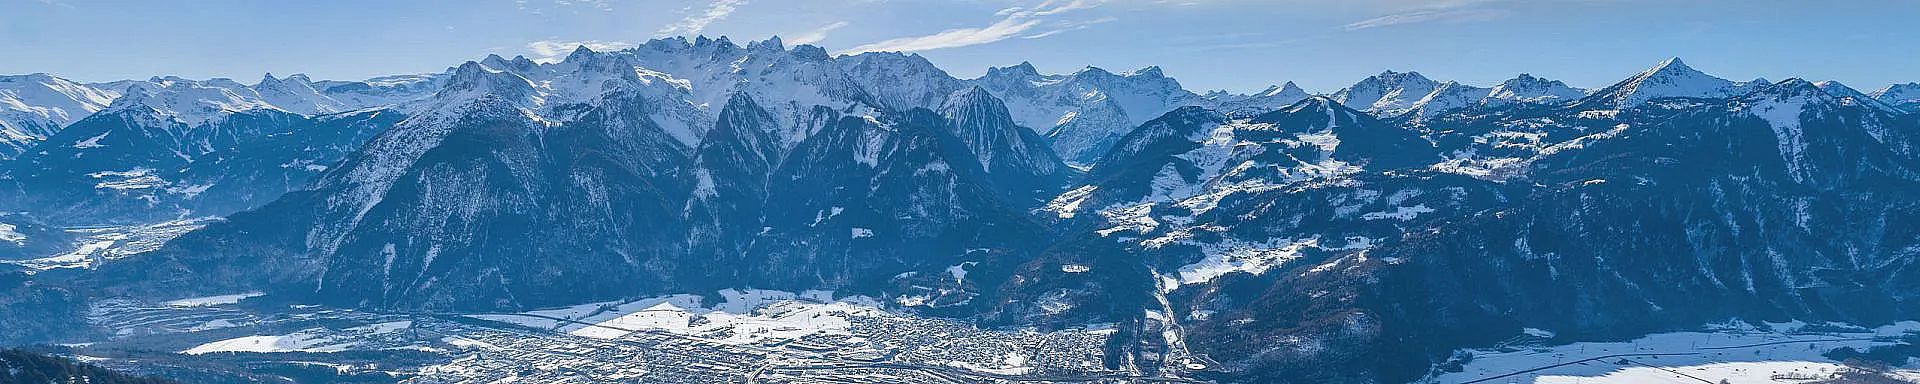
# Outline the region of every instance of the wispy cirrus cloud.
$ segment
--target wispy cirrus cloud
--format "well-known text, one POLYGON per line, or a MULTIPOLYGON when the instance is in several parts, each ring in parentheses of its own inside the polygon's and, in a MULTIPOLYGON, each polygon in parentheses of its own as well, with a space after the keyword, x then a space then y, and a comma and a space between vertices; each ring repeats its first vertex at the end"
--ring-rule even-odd
POLYGON ((795 35, 784 40, 791 44, 812 44, 824 40, 830 32, 844 27, 850 24, 848 21, 838 21, 815 29, 807 32, 795 35))
POLYGON ((1353 22, 1343 26, 1344 30, 1352 31, 1400 25, 1435 22, 1461 23, 1487 21, 1504 18, 1512 14, 1508 10, 1482 7, 1488 4, 1497 3, 1502 0, 1451 0, 1424 4, 1424 5, 1399 12, 1353 22))
POLYGON ((543 40, 527 43, 527 50, 532 55, 531 59, 537 62, 549 63, 559 61, 578 47, 584 46, 591 50, 601 52, 628 49, 636 46, 636 44, 618 41, 604 41, 596 40, 574 41, 543 40))
POLYGON ((741 6, 747 4, 747 0, 714 0, 701 11, 693 13, 678 21, 664 27, 655 33, 656 37, 699 34, 708 26, 715 22, 725 19, 741 6))
POLYGON ((1082 21, 1061 23, 1053 29, 1021 37, 1025 39, 1035 39, 1047 37, 1061 33, 1086 29, 1096 25, 1119 20, 1114 17, 1106 17, 1097 19, 1082 21))
POLYGON ((921 51, 986 44, 1018 37, 1039 38, 1067 31, 1081 29, 1109 20, 1094 22, 1057 22, 1056 16, 1075 11, 1093 8, 1101 4, 1105 0, 1048 0, 1032 7, 1012 7, 999 10, 994 14, 1001 18, 989 25, 980 27, 951 29, 928 35, 896 38, 854 47, 840 53, 847 54, 882 51, 921 51))

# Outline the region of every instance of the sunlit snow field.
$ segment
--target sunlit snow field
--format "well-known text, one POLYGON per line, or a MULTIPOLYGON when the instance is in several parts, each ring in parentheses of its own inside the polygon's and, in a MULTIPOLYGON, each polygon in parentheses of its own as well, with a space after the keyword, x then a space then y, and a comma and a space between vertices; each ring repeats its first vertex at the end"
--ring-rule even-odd
MULTIPOLYGON (((1547 347, 1510 346, 1506 348, 1467 350, 1473 357, 1461 372, 1438 375, 1428 382, 1442 384, 1490 383, 1584 384, 1695 383, 1802 383, 1831 378, 1846 367, 1822 355, 1837 348, 1848 347, 1863 351, 1875 346, 1894 345, 1899 338, 1920 330, 1920 322, 1910 321, 1872 329, 1852 327, 1826 329, 1816 333, 1804 323, 1767 324, 1764 328, 1737 323, 1714 326, 1714 331, 1661 333, 1623 342, 1583 342, 1547 347)), ((1553 333, 1543 330, 1529 330, 1533 338, 1551 338, 1553 333)), ((1897 374, 1920 380, 1920 371, 1902 371, 1897 374)))

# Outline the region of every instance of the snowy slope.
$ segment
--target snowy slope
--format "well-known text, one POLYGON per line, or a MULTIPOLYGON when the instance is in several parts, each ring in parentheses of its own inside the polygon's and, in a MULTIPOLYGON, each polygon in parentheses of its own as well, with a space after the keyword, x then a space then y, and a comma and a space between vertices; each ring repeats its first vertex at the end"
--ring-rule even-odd
POLYGON ((117 91, 97 88, 46 74, 0 76, 0 159, 10 158, 26 150, 62 127, 105 107, 118 95, 117 91))
POLYGON ((1270 86, 1260 92, 1245 95, 1228 93, 1224 91, 1209 92, 1206 96, 1222 111, 1231 114, 1240 114, 1251 115, 1279 109, 1290 105, 1313 96, 1290 81, 1280 85, 1270 86))
POLYGON ((1714 98, 1733 96, 1741 90, 1744 83, 1737 83, 1695 70, 1676 57, 1665 61, 1632 77, 1597 91, 1582 100, 1580 104, 1601 107, 1627 108, 1639 105, 1653 99, 1671 97, 1714 98))
POLYGON ((1898 106, 1866 94, 1834 80, 1825 80, 1812 83, 1819 89, 1828 94, 1848 102, 1866 106, 1884 111, 1897 113, 1902 111, 1898 106))
POLYGON ((1442 84, 1413 104, 1410 109, 1416 116, 1424 118, 1459 109, 1478 105, 1491 97, 1491 89, 1476 87, 1449 81, 1442 84))

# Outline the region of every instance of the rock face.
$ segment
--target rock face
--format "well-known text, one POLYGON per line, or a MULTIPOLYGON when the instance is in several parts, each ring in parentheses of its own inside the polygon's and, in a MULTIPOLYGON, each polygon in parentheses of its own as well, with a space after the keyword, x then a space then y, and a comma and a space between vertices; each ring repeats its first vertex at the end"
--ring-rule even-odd
POLYGON ((1017 257, 1046 233, 1023 210, 1056 192, 1070 173, 1036 133, 1014 124, 1002 102, 978 87, 948 95, 936 110, 879 106, 837 64, 808 45, 786 49, 773 40, 737 47, 723 40, 663 40, 629 51, 602 53, 580 50, 559 63, 541 64, 495 57, 456 68, 435 97, 398 108, 412 113, 315 181, 312 188, 188 235, 118 277, 152 290, 210 275, 230 276, 233 284, 280 287, 282 293, 345 305, 417 308, 521 308, 668 291, 695 291, 737 286, 877 292, 893 286, 927 291, 926 306, 966 303, 978 290, 936 275, 955 265, 1017 257), (724 87, 729 96, 710 111, 690 102, 712 92, 701 85, 724 87), (762 65, 727 71, 687 63, 710 61, 762 65), (647 62, 684 73, 648 71, 647 62), (902 272, 925 271, 925 282, 902 272), (690 87, 679 76, 704 79, 690 87), (256 255, 243 263, 233 262, 238 254, 256 255))
POLYGON ((1441 86, 1441 83, 1427 78, 1417 72, 1401 72, 1387 71, 1377 75, 1371 76, 1333 94, 1332 99, 1347 106, 1365 111, 1382 117, 1399 115, 1412 109, 1414 105, 1441 86))
MULTIPOLYGON (((1173 372, 1231 382, 1408 382, 1457 347, 1488 345, 1533 326, 1574 338, 1611 338, 1727 320, 1886 322, 1920 315, 1913 261, 1920 252, 1920 119, 1907 112, 1905 87, 1864 94, 1834 82, 1730 82, 1671 61, 1592 93, 1526 74, 1488 89, 1390 71, 1325 97, 1282 85, 1254 95, 1192 94, 1153 67, 1120 75, 1091 68, 1069 75, 1041 75, 1030 64, 993 69, 978 79, 955 79, 918 56, 886 53, 831 57, 818 47, 702 38, 667 38, 615 53, 581 49, 553 64, 492 56, 433 75, 339 83, 269 77, 257 85, 171 79, 103 86, 122 97, 41 140, 0 173, 23 196, 9 203, 78 220, 170 217, 182 212, 238 212, 149 252, 71 278, 71 286, 39 286, 0 298, 0 311, 47 305, 73 309, 84 295, 187 296, 257 290, 291 300, 370 308, 507 310, 726 288, 821 289, 880 297, 898 308, 1001 325, 1045 328, 1114 323, 1113 366, 1138 373, 1173 372)), ((0 240, 54 236, 42 219, 0 215, 0 240)))

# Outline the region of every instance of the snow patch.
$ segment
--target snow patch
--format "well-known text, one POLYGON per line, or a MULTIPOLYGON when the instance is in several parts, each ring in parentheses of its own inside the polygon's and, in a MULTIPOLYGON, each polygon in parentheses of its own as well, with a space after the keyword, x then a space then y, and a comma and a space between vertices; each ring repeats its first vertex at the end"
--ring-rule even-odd
POLYGON ((99 144, 99 141, 108 136, 112 131, 105 131, 100 134, 78 142, 72 145, 73 148, 80 149, 96 148, 105 147, 105 145, 99 144))
POLYGON ((16 225, 5 223, 0 223, 0 241, 11 242, 19 246, 24 246, 28 237, 18 232, 16 225))
POLYGON ((248 336, 205 343, 180 352, 184 354, 193 355, 222 352, 243 352, 266 353, 291 352, 334 352, 345 351, 352 347, 353 343, 337 343, 330 338, 323 336, 324 329, 311 329, 285 335, 268 335, 248 336))
POLYGON ((222 295, 188 298, 173 300, 164 302, 163 305, 179 308, 194 307, 202 307, 235 304, 242 300, 249 298, 263 296, 263 292, 251 292, 222 295))
POLYGON ((1421 214, 1435 212, 1435 210, 1427 207, 1423 204, 1419 204, 1411 207, 1395 207, 1393 211, 1371 212, 1361 215, 1361 219, 1366 220, 1376 220, 1393 219, 1403 221, 1412 220, 1421 214))

